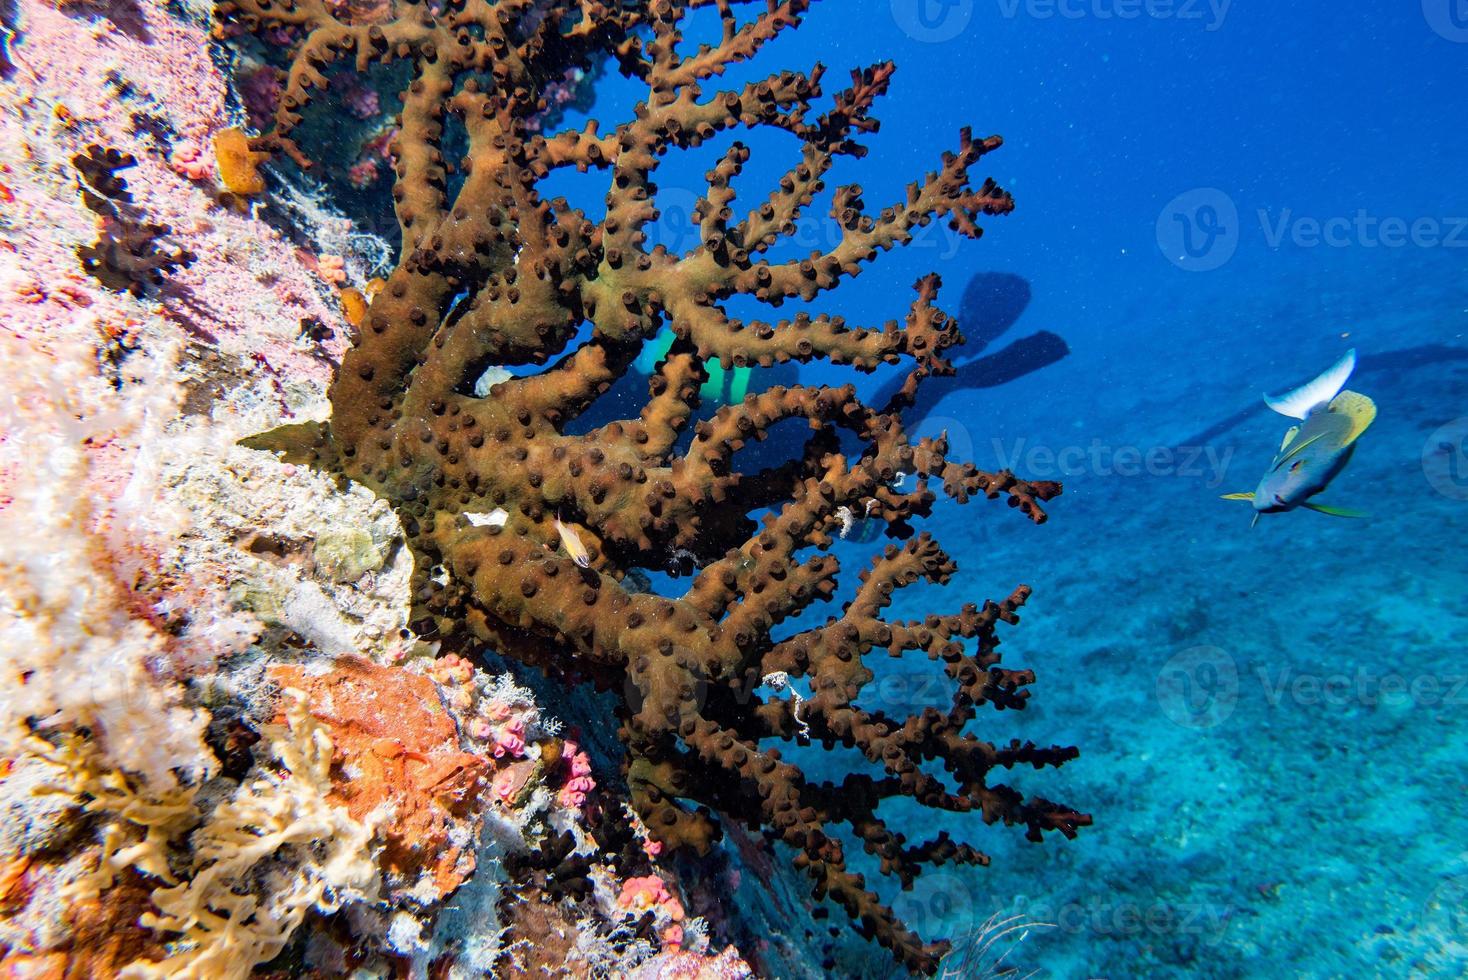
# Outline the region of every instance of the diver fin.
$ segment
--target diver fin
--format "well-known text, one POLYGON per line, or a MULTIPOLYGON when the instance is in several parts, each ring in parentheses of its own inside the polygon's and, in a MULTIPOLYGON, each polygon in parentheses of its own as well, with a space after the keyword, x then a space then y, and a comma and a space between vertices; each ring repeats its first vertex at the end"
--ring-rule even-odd
POLYGON ((634 369, 641 375, 650 377, 656 371, 658 363, 666 357, 676 338, 676 334, 669 327, 665 327, 654 336, 651 342, 644 346, 634 363, 634 369))
POLYGON ((1325 372, 1305 385, 1279 396, 1264 395, 1264 401, 1272 410, 1291 418, 1304 419, 1311 409, 1331 401, 1344 387, 1356 365, 1356 353, 1354 347, 1325 372))
POLYGON ((1313 511, 1331 516, 1346 518, 1363 518, 1367 516, 1365 513, 1348 509, 1335 507, 1328 505, 1306 502, 1301 505, 1313 511))
POLYGON ((1330 403, 1329 410, 1345 415, 1351 420, 1351 427, 1343 438, 1343 445, 1349 446, 1365 432, 1375 419, 1377 410, 1373 400, 1362 394, 1350 391, 1341 391, 1330 403))
POLYGON ((1238 492, 1221 495, 1220 499, 1231 500, 1237 500, 1252 501, 1255 497, 1255 492, 1238 492))
POLYGON ((742 403, 747 395, 752 369, 748 367, 740 367, 733 370, 731 377, 728 404, 737 405, 742 403))
POLYGON ((711 358, 704 361, 703 365, 706 372, 707 378, 701 387, 699 393, 701 400, 716 406, 726 404, 724 397, 724 385, 726 378, 726 372, 721 362, 716 358, 711 358))

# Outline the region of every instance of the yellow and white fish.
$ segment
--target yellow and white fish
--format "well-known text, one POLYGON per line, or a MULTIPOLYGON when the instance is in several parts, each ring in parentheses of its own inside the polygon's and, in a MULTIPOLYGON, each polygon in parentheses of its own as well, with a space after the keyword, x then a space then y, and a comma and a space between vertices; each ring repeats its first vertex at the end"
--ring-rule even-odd
POLYGON ((561 542, 567 553, 580 568, 588 568, 591 562, 590 554, 574 529, 565 524, 557 517, 554 521, 554 525, 560 537, 561 542))
POLYGON ((1278 413, 1302 421, 1290 429, 1270 466, 1255 491, 1226 494, 1223 499, 1252 501, 1256 521, 1260 514, 1285 512, 1300 507, 1339 517, 1361 517, 1359 513, 1311 501, 1343 470, 1354 451, 1357 440, 1375 420, 1376 406, 1370 397, 1343 389, 1357 362, 1354 348, 1323 374, 1302 387, 1278 397, 1265 396, 1266 405, 1278 413))

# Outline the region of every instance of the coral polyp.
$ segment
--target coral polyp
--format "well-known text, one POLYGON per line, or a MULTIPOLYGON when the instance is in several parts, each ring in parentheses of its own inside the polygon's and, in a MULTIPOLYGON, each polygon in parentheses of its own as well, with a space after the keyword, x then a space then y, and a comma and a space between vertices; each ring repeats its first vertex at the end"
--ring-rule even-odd
POLYGON ((780 321, 735 318, 730 301, 813 301, 936 218, 977 239, 982 219, 1012 210, 1010 194, 970 173, 1001 141, 968 133, 898 200, 873 213, 856 184, 835 188, 831 213, 841 232, 833 247, 790 262, 768 257, 815 200, 839 157, 859 157, 895 70, 889 62, 858 70, 820 113, 825 70, 787 71, 721 90, 710 83, 801 20, 806 1, 772 1, 742 23, 730 0, 629 3, 464 0, 435 6, 397 1, 367 17, 314 0, 224 0, 220 19, 281 44, 288 71, 271 126, 247 148, 311 163, 299 128, 328 72, 396 62, 410 73, 391 155, 401 258, 371 302, 330 391, 331 421, 290 426, 251 440, 365 485, 396 507, 415 561, 413 629, 463 654, 488 648, 527 664, 622 692, 620 732, 631 799, 655 846, 704 852, 719 834, 719 816, 757 827, 789 846, 816 886, 907 967, 932 972, 945 947, 914 935, 848 865, 841 835, 853 836, 906 888, 927 864, 988 862, 981 852, 943 836, 911 845, 879 813, 884 801, 906 798, 930 808, 1072 837, 1089 816, 991 780, 997 770, 1058 765, 1077 755, 1073 747, 989 744, 968 730, 980 706, 1023 708, 1033 673, 999 667, 997 626, 1014 622, 1030 591, 913 621, 883 618, 897 588, 949 581, 957 566, 913 521, 931 514, 939 491, 959 502, 1000 497, 1038 524, 1061 487, 948 460, 943 438, 912 439, 900 416, 924 378, 952 371, 945 354, 963 341, 957 324, 937 307, 938 277, 921 279, 903 324, 855 328, 836 316, 802 314, 780 321), (822 361, 870 372, 884 364, 908 364, 907 379, 887 405, 865 405, 854 386, 789 385, 758 392, 695 423, 708 360, 728 368, 822 361), (596 124, 548 136, 538 130, 548 84, 606 57, 648 87, 632 118, 605 132, 596 124), (648 225, 658 219, 656 173, 664 154, 727 142, 694 211, 699 243, 681 255, 648 245, 648 225), (951 680, 952 700, 903 718, 858 706, 875 652, 927 654, 951 680), (830 621, 776 640, 774 628, 836 594, 839 561, 827 549, 854 512, 882 525, 895 540, 861 574, 855 597, 830 621), (801 141, 800 160, 764 199, 738 209, 733 186, 751 151, 724 133, 776 129, 801 141), (581 418, 667 326, 676 338, 650 378, 639 413, 575 433, 581 418), (807 741, 855 749, 871 764, 837 782, 814 779, 771 744, 807 741), (548 174, 568 168, 607 175, 606 215, 599 220, 537 190, 548 174), (738 468, 738 452, 790 418, 813 430, 798 456, 754 473, 738 468), (680 598, 633 589, 630 570, 672 570, 691 556, 697 572, 680 598), (684 16, 714 6, 723 25, 719 43, 684 51, 684 16), (476 383, 490 365, 521 368, 476 396, 476 383))

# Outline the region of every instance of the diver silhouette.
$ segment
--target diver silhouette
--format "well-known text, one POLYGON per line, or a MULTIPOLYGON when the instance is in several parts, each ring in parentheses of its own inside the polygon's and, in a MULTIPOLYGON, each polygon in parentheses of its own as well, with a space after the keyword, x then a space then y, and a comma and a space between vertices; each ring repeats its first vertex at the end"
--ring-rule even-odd
MULTIPOLYGON (((919 390, 915 404, 903 411, 905 422, 914 430, 944 396, 954 391, 998 387, 1056 363, 1071 352, 1061 336, 1044 330, 1017 339, 991 355, 982 352, 1016 323, 1030 303, 1032 293, 1029 281, 1011 273, 979 272, 968 281, 960 306, 959 326, 966 339, 965 345, 952 352, 955 375, 927 378, 919 390)), ((885 383, 869 404, 879 407, 888 405, 902 384, 905 373, 885 383)))

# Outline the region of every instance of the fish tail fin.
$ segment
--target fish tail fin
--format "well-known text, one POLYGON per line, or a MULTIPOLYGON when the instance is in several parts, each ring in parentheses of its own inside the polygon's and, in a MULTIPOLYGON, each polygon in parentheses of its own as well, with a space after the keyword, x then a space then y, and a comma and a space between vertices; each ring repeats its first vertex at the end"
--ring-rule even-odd
POLYGON ((1364 518, 1368 515, 1363 512, 1321 504, 1306 502, 1302 505, 1312 511, 1331 516, 1356 519, 1364 518))
POLYGON ((1264 395, 1264 401, 1272 410, 1288 417, 1304 419, 1314 407, 1328 403, 1340 393, 1356 366, 1356 352, 1354 347, 1324 373, 1302 386, 1279 396, 1264 395))

